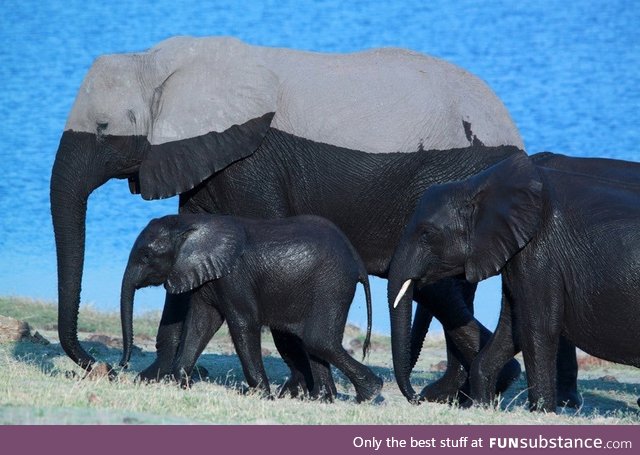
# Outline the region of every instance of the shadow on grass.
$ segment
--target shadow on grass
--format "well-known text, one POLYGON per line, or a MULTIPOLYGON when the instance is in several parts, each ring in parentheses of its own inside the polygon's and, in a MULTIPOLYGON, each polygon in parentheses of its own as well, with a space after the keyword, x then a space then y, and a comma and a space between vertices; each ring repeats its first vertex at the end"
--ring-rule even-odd
POLYGON ((615 382, 604 381, 600 379, 585 379, 578 381, 579 391, 582 393, 584 401, 583 412, 604 415, 608 415, 614 413, 624 413, 640 417, 640 410, 637 405, 635 398, 631 403, 614 398, 622 393, 636 397, 640 396, 640 384, 635 383, 615 382))
MULTIPOLYGON (((243 384, 244 376, 241 363, 237 355, 231 354, 203 353, 198 360, 197 367, 204 367, 207 373, 207 377, 198 377, 198 372, 194 371, 193 378, 194 382, 204 381, 214 383, 244 393, 248 390, 243 384)), ((269 379, 272 393, 277 393, 290 375, 289 366, 279 357, 269 355, 263 357, 263 363, 269 379)), ((348 393, 338 393, 336 400, 341 401, 355 401, 355 389, 346 376, 336 368, 332 366, 333 379, 339 387, 348 393)), ((393 372, 387 368, 369 366, 374 372, 386 381, 393 377, 393 372)), ((148 365, 141 365, 139 369, 135 369, 136 373, 141 371, 148 365)))
MULTIPOLYGON (((14 344, 11 354, 14 359, 34 366, 45 374, 52 376, 60 376, 71 377, 82 376, 81 370, 73 364, 66 356, 59 343, 45 345, 24 341, 14 344)), ((192 373, 194 382, 209 382, 243 393, 247 393, 241 362, 236 354, 206 352, 199 357, 197 364, 197 369, 192 373)), ((269 380, 272 392, 277 393, 290 375, 290 369, 280 357, 265 354, 263 361, 269 380)), ((122 354, 122 349, 107 346, 101 342, 93 341, 80 341, 83 348, 99 362, 106 362, 113 366, 117 366, 122 354)), ((143 350, 134 346, 129 366, 126 370, 119 370, 119 372, 135 376, 151 364, 155 358, 155 353, 143 350)), ((355 391, 347 377, 334 367, 331 367, 335 382, 347 391, 347 394, 339 393, 336 399, 342 401, 355 400, 355 391)), ((386 381, 392 380, 394 374, 390 369, 372 366, 372 370, 386 381)))
MULTIPOLYGON (((584 400, 581 410, 569 409, 560 410, 564 414, 570 415, 574 414, 605 417, 615 415, 625 414, 640 418, 640 410, 635 403, 636 397, 629 401, 621 399, 621 394, 640 397, 640 384, 610 381, 598 379, 579 379, 578 388, 584 400)), ((69 368, 79 371, 66 356, 58 342, 46 345, 24 341, 15 343, 11 352, 14 359, 34 365, 45 374, 53 376, 70 376, 69 368)), ((247 391, 243 385, 244 377, 241 364, 237 355, 229 353, 215 353, 207 352, 200 356, 197 365, 207 371, 205 378, 194 374, 194 381, 211 382, 239 392, 247 391)), ((504 410, 526 407, 528 397, 525 373, 501 396, 500 408, 504 410)), ((266 355, 263 360, 273 393, 277 392, 291 373, 282 359, 276 356, 266 355)), ((98 341, 81 341, 82 346, 98 360, 117 366, 122 353, 121 349, 107 346, 98 341)), ((127 374, 135 375, 152 363, 156 354, 135 347, 127 374)), ((335 382, 347 393, 338 395, 337 399, 341 401, 354 400, 355 392, 351 383, 340 371, 332 367, 335 382)), ((417 390, 438 379, 443 373, 430 371, 417 371, 412 374, 412 383, 417 390)), ((394 373, 391 368, 369 365, 373 372, 385 381, 384 395, 389 392, 389 387, 395 387, 394 373)))

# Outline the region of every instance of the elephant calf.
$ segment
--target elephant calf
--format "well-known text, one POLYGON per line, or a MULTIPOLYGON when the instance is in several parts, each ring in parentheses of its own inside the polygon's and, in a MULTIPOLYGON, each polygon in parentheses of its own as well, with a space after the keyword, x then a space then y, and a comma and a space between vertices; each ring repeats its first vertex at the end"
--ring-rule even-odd
POLYGON ((640 214, 640 165, 616 160, 572 158, 547 153, 529 158, 523 154, 511 157, 464 181, 431 187, 423 195, 394 255, 389 276, 404 276, 388 289, 391 312, 406 306, 414 282, 428 283, 451 275, 463 275, 473 283, 501 272, 503 287, 502 308, 498 327, 492 339, 474 360, 470 374, 471 397, 481 403, 491 403, 498 372, 507 360, 522 349, 528 378, 530 407, 538 410, 555 411, 557 402, 555 393, 556 351, 562 334, 586 352, 608 360, 640 367, 640 214))
MULTIPOLYGON (((269 395, 270 389, 261 356, 260 337, 262 325, 270 327, 273 333, 283 334, 289 345, 283 351, 289 353, 288 364, 308 363, 316 359, 335 365, 351 380, 355 387, 358 402, 376 398, 382 387, 382 380, 346 352, 341 343, 349 308, 359 281, 364 285, 367 298, 368 328, 363 350, 365 354, 369 344, 371 325, 371 306, 368 276, 360 258, 345 236, 328 220, 314 216, 303 216, 274 220, 254 220, 237 217, 200 214, 182 214, 152 220, 139 236, 132 249, 122 283, 121 309, 124 341, 123 366, 129 361, 133 341, 132 324, 133 301, 135 290, 146 286, 163 284, 170 294, 191 293, 191 305, 213 305, 227 321, 231 336, 249 386, 269 395)), ((187 315, 179 350, 173 368, 173 377, 184 379, 192 370, 204 347, 198 344, 207 321, 194 320, 187 315)), ((308 385, 314 380, 306 377, 308 385)), ((314 371, 308 367, 302 370, 314 371)))

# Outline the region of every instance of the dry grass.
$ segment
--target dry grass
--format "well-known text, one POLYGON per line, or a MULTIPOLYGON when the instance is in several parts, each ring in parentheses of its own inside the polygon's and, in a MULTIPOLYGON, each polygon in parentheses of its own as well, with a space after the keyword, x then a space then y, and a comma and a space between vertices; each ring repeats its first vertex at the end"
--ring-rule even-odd
MULTIPOLYGON (((51 423, 198 423, 251 424, 274 423, 297 424, 640 424, 640 414, 635 403, 640 391, 638 369, 611 364, 602 365, 581 373, 580 388, 586 404, 581 411, 565 410, 559 415, 532 414, 526 410, 525 381, 521 379, 502 399, 502 410, 466 409, 440 404, 409 405, 400 394, 393 379, 389 338, 382 336, 374 336, 372 352, 366 362, 385 380, 382 403, 359 405, 353 400, 353 387, 342 375, 336 374, 340 398, 332 404, 290 399, 266 400, 250 394, 242 394, 242 371, 226 331, 215 336, 198 363, 209 372, 209 380, 196 382, 190 390, 183 390, 172 384, 141 385, 134 382, 134 375, 154 359, 152 335, 157 329, 157 316, 136 318, 134 325, 140 350, 135 350, 131 370, 120 373, 116 381, 111 382, 104 378, 94 381, 82 379, 82 372, 62 353, 54 330, 56 307, 46 303, 4 298, 0 300, 0 314, 25 319, 51 341, 50 345, 22 342, 0 344, 0 424, 51 423)), ((415 386, 421 386, 439 377, 438 364, 444 357, 444 345, 440 336, 429 339, 413 379, 415 386)), ((119 337, 120 327, 117 316, 86 309, 80 315, 80 327, 119 337)), ((288 370, 278 356, 270 337, 265 334, 263 342, 265 365, 274 389, 285 380, 288 370)), ((121 354, 120 349, 95 341, 84 341, 85 348, 100 360, 116 364, 121 354)), ((362 338, 356 330, 348 329, 344 345, 354 347, 356 359, 361 351, 352 340, 362 338)), ((83 331, 80 338, 85 340, 93 334, 83 331)))

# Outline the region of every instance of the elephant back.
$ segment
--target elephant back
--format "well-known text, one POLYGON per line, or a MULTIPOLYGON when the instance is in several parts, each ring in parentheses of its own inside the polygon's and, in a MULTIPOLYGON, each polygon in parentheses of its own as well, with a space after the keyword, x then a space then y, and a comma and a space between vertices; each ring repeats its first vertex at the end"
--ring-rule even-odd
POLYGON ((482 80, 466 71, 445 61, 415 52, 394 48, 375 49, 351 54, 328 54, 263 48, 264 63, 277 75, 280 82, 277 111, 271 126, 292 135, 318 142, 371 153, 414 152, 420 150, 444 150, 466 147, 478 141, 487 146, 513 145, 525 149, 520 134, 502 102, 482 80))

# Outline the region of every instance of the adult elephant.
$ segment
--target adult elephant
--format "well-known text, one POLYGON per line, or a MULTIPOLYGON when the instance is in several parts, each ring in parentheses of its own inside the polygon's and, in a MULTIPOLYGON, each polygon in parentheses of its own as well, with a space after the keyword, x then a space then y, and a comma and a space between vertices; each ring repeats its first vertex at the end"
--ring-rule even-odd
MULTIPOLYGON (((103 56, 94 62, 81 86, 60 142, 51 178, 51 202, 58 261, 59 299, 59 338, 66 353, 81 366, 89 370, 94 361, 77 340, 77 319, 84 254, 86 209, 89 193, 112 178, 128 179, 131 191, 149 200, 180 194, 180 212, 224 213, 259 218, 282 217, 299 214, 317 214, 329 218, 343 230, 359 252, 370 274, 385 278, 396 243, 422 192, 434 183, 465 178, 524 148, 521 138, 504 105, 481 80, 454 65, 421 54, 399 49, 379 49, 350 54, 325 54, 252 46, 232 38, 200 38, 176 37, 160 43, 146 52, 103 56)), ((444 323, 449 347, 449 372, 424 395, 434 399, 454 393, 467 377, 461 365, 475 354, 491 333, 473 318, 471 308, 475 286, 455 278, 420 291, 414 298, 420 303, 414 333, 414 353, 416 358, 433 313, 444 323)), ((167 296, 157 339, 158 358, 141 376, 151 378, 168 373, 180 339, 185 310, 178 297, 167 296)), ((210 307, 195 309, 190 316, 222 323, 210 307)), ((212 333, 203 330, 201 341, 203 348, 212 333)))

